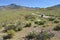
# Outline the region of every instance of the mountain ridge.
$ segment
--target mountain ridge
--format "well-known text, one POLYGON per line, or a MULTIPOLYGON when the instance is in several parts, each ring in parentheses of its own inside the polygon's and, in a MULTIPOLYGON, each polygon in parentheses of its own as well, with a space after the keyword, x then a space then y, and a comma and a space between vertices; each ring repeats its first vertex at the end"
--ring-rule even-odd
MULTIPOLYGON (((21 9, 25 8, 34 9, 32 8, 37 9, 41 8, 39 7, 28 7, 15 4, 9 4, 11 5, 0 6, 0 9, 4 9, 7 8, 12 9, 16 9, 23 8, 21 9)), ((52 6, 46 8, 48 9, 60 9, 60 4, 56 5, 52 6)))

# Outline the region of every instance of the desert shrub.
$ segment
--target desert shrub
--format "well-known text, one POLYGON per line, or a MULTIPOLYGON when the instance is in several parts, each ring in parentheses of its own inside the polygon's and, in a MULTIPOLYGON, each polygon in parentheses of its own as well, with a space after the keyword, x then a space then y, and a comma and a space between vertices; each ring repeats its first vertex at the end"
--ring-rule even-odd
POLYGON ((13 30, 9 30, 8 29, 7 34, 9 37, 13 37, 15 33, 15 31, 13 30))
POLYGON ((7 35, 12 35, 13 36, 15 32, 14 30, 9 30, 5 33, 7 33, 7 35))
POLYGON ((47 19, 50 21, 56 20, 54 19, 56 18, 51 18, 53 17, 47 19))
POLYGON ((60 31, 60 25, 58 25, 53 29, 56 31, 60 31))
POLYGON ((58 19, 60 20, 60 16, 58 19))
POLYGON ((9 25, 6 27, 5 28, 4 32, 7 32, 8 30, 15 29, 17 27, 14 25, 9 25))
POLYGON ((24 18, 27 20, 31 20, 31 21, 35 20, 35 16, 31 15, 28 15, 24 18))
POLYGON ((2 27, 6 27, 6 23, 2 23, 2 27))
POLYGON ((27 40, 28 40, 32 39, 36 37, 36 33, 35 32, 31 32, 26 36, 27 40))
POLYGON ((43 31, 37 35, 36 40, 46 40, 51 38, 55 35, 54 34, 50 32, 51 33, 45 32, 47 31, 43 31))
POLYGON ((34 26, 35 29, 37 26, 34 26))
POLYGON ((19 20, 16 24, 16 26, 20 26, 21 24, 21 22, 19 20))
POLYGON ((3 39, 10 39, 14 36, 15 32, 14 30, 8 30, 6 33, 8 34, 5 36, 3 36, 3 39))
POLYGON ((14 29, 17 33, 17 31, 21 31, 23 27, 17 27, 14 29))
POLYGON ((43 25, 43 27, 46 27, 46 25, 43 25))
POLYGON ((31 33, 26 36, 26 39, 29 40, 33 40, 31 39, 38 40, 46 40, 51 38, 54 37, 54 33, 46 31, 42 31, 38 33, 34 32, 31 33))
POLYGON ((27 24, 23 27, 31 27, 31 23, 25 23, 27 24))
POLYGON ((35 21, 35 24, 41 25, 45 25, 43 24, 47 21, 35 21))
POLYGON ((39 25, 44 25, 45 21, 41 21, 40 20, 39 25))
POLYGON ((55 20, 54 23, 59 23, 59 20, 55 20))

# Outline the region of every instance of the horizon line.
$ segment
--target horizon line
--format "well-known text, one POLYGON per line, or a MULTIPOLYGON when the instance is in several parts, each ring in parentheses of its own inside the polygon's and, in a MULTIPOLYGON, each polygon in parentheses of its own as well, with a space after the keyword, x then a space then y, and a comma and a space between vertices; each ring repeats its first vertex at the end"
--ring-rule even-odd
POLYGON ((13 4, 20 6, 28 7, 33 8, 45 8, 54 6, 59 5, 60 5, 60 4, 57 4, 49 6, 44 7, 34 6, 26 6, 14 3, 9 3, 11 4, 6 4, 0 5, 1 6, 5 6, 13 4))

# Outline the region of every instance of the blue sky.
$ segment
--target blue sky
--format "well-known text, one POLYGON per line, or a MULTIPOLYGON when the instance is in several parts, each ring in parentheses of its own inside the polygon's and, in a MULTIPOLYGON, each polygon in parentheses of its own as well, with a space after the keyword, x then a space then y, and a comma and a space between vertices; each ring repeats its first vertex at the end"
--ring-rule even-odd
POLYGON ((14 3, 19 5, 31 7, 41 7, 39 8, 47 7, 55 5, 60 4, 60 0, 0 0, 0 7, 2 5, 6 5, 14 3))

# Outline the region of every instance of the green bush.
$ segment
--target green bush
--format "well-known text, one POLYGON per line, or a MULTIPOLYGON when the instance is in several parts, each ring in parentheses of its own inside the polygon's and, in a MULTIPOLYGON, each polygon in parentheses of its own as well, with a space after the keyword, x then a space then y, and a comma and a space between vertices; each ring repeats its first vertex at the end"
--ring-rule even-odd
POLYGON ((6 23, 7 25, 6 21, 5 23, 2 23, 2 27, 6 27, 6 23))
POLYGON ((55 20, 54 23, 59 23, 59 20, 55 20))
POLYGON ((31 27, 31 23, 27 23, 24 27, 31 27))
POLYGON ((15 32, 14 30, 8 30, 7 32, 7 36, 8 36, 12 38, 14 36, 15 32))
POLYGON ((35 32, 32 32, 30 33, 25 37, 29 40, 30 39, 32 39, 36 37, 36 36, 35 32))
POLYGON ((8 32, 6 31, 13 29, 15 31, 21 31, 22 29, 22 27, 20 27, 20 23, 16 24, 18 25, 12 25, 14 24, 9 25, 6 27, 5 28, 4 32, 8 32))
POLYGON ((6 27, 5 28, 4 32, 7 32, 9 30, 13 29, 13 30, 17 27, 14 25, 9 25, 6 27))
POLYGON ((56 20, 54 19, 56 18, 51 18, 53 17, 47 19, 50 21, 56 20))
POLYGON ((9 30, 5 33, 7 33, 7 35, 12 35, 12 37, 15 33, 15 31, 13 30, 9 30))
POLYGON ((43 24, 47 21, 35 21, 35 24, 41 25, 45 25, 43 24))
POLYGON ((14 36, 15 32, 14 30, 9 30, 6 32, 7 34, 8 35, 4 36, 3 37, 4 40, 6 39, 10 39, 14 36))
POLYGON ((31 15, 29 15, 25 16, 26 21, 27 20, 31 20, 31 21, 35 20, 35 16, 31 15))
POLYGON ((21 31, 23 27, 17 27, 13 30, 17 31, 21 31))
POLYGON ((21 24, 21 22, 19 20, 16 24, 16 26, 20 26, 21 24))
POLYGON ((60 31, 60 25, 58 25, 53 29, 56 31, 60 31))
POLYGON ((51 38, 54 37, 54 34, 50 32, 44 31, 42 31, 38 33, 34 32, 31 33, 26 36, 26 39, 29 40, 33 40, 31 39, 36 40, 46 40, 51 38))
POLYGON ((46 27, 46 25, 43 25, 43 27, 46 27))
POLYGON ((55 35, 54 34, 50 32, 51 33, 49 33, 45 31, 40 31, 42 32, 37 35, 36 40, 46 40, 51 38, 55 35))

